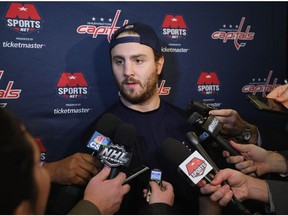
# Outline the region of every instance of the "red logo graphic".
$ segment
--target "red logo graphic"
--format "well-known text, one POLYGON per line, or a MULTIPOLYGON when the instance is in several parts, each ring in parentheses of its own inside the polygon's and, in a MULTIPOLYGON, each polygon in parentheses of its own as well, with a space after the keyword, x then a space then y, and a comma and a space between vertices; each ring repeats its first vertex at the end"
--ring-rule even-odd
POLYGON ((165 87, 165 84, 166 80, 162 80, 158 88, 158 91, 159 95, 169 95, 171 88, 172 87, 165 87))
POLYGON ((185 37, 187 34, 187 26, 182 16, 178 15, 174 16, 175 15, 166 15, 166 16, 162 24, 163 31, 163 35, 170 39, 179 39, 185 37))
POLYGON ((243 24, 244 26, 245 17, 242 17, 238 29, 235 31, 226 32, 224 31, 216 31, 212 33, 211 38, 214 39, 218 39, 223 40, 223 43, 225 43, 229 40, 234 40, 234 45, 236 48, 238 50, 246 45, 246 43, 242 42, 240 43, 237 41, 242 40, 242 41, 247 40, 253 40, 255 35, 255 33, 250 31, 251 26, 249 24, 246 28, 245 32, 242 32, 243 24))
MULTIPOLYGON (((98 26, 98 27, 94 25, 82 25, 78 27, 76 31, 77 31, 78 34, 89 34, 93 35, 93 38, 97 38, 98 35, 107 35, 107 39, 109 43, 111 40, 111 38, 114 32, 120 28, 121 27, 116 27, 117 22, 119 18, 121 11, 122 10, 117 10, 117 11, 113 20, 111 26, 98 26)), ((128 20, 124 20, 123 25, 127 24, 128 22, 128 20)))
POLYGON ((42 20, 34 4, 30 4, 26 3, 27 4, 15 3, 11 3, 4 18, 6 18, 6 26, 9 28, 21 33, 25 34, 30 33, 41 28, 41 20, 42 20))
POLYGON ((211 73, 206 72, 202 72, 199 77, 197 82, 198 88, 198 92, 199 92, 206 95, 214 94, 220 90, 219 85, 220 83, 218 78, 216 72, 209 72, 211 73))
POLYGON ((245 93, 251 93, 254 95, 256 95, 256 93, 262 93, 262 96, 265 97, 266 97, 266 93, 268 93, 272 91, 275 88, 281 85, 282 84, 277 84, 278 78, 274 78, 273 83, 270 84, 270 81, 272 81, 272 77, 273 71, 269 71, 267 78, 264 78, 262 82, 260 81, 254 81, 249 84, 242 87, 242 92, 245 93))
POLYGON ((191 161, 186 164, 186 168, 189 175, 194 178, 199 176, 203 175, 204 172, 207 166, 207 165, 204 161, 200 159, 195 157, 191 161))
POLYGON ((37 144, 38 144, 40 152, 41 157, 40 158, 41 161, 45 161, 46 155, 46 149, 41 139, 42 138, 37 137, 35 138, 34 139, 37 144))
MULTIPOLYGON (((14 89, 12 88, 14 84, 14 81, 9 81, 6 87, 7 88, 1 89, 0 90, 0 99, 18 99, 20 96, 20 94, 22 90, 20 89, 14 89)), ((2 77, 4 73, 3 69, 2 71, 1 71, 0 69, 0 81, 2 77)))
POLYGON ((88 84, 86 80, 81 72, 71 73, 67 72, 63 72, 57 84, 58 90, 58 94, 68 99, 76 99, 88 94, 88 84))

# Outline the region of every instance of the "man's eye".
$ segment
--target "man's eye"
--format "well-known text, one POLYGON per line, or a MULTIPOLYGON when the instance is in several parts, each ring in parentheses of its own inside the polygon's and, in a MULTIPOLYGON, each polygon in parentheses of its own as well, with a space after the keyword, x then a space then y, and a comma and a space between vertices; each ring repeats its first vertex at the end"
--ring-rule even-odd
POLYGON ((114 60, 115 64, 117 64, 118 65, 123 64, 123 60, 115 60, 115 62, 114 60))
POLYGON ((137 64, 140 64, 144 61, 141 59, 137 59, 135 60, 137 64))

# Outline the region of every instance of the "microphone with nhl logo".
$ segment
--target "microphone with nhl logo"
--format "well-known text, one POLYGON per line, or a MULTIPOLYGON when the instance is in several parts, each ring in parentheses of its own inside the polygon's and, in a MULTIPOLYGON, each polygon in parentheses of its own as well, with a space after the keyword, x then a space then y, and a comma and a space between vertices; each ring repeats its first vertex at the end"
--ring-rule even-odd
POLYGON ((98 156, 105 164, 111 167, 111 171, 109 176, 108 179, 111 179, 117 176, 120 171, 121 167, 122 166, 129 167, 132 157, 132 152, 134 144, 136 141, 137 134, 136 133, 136 128, 132 125, 127 123, 123 123, 116 129, 114 137, 114 142, 115 144, 112 143, 106 147, 99 151, 98 156))
MULTIPOLYGON (((92 150, 92 155, 99 151, 107 146, 112 143, 111 139, 114 135, 116 130, 122 122, 118 117, 111 113, 104 114, 98 119, 94 128, 94 132, 87 145, 88 148, 92 150)), ((83 197, 84 188, 77 185, 59 185, 53 184, 53 187, 58 188, 60 190, 55 200, 52 204, 52 208, 53 214, 67 214, 72 207, 83 197)))

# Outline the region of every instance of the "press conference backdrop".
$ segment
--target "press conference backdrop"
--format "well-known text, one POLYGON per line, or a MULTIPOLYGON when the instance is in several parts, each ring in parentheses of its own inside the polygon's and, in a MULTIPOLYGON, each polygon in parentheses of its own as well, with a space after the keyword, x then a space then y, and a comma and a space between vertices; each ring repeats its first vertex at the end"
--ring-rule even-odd
POLYGON ((160 37, 165 58, 165 64, 159 86, 159 92, 162 98, 184 109, 192 99, 197 99, 220 108, 229 108, 236 109, 242 117, 255 124, 266 124, 275 127, 286 125, 287 119, 283 116, 258 111, 245 99, 244 94, 265 95, 277 86, 284 83, 287 74, 287 2, 281 2, 166 2, 120 2, 43 2, 0 2, 1 21, 0 26, 0 103, 2 107, 7 107, 14 111, 26 125, 41 147, 41 159, 48 161, 57 160, 72 153, 81 143, 80 138, 90 123, 118 99, 118 92, 114 84, 110 64, 108 47, 112 34, 124 24, 137 21, 146 23, 152 26, 160 37))

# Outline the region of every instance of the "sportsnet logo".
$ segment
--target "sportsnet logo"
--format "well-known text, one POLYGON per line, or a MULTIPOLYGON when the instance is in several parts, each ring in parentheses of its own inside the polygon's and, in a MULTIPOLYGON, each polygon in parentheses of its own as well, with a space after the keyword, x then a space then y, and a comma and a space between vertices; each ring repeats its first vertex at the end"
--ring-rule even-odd
POLYGON ((34 4, 30 4, 26 3, 27 4, 15 3, 11 3, 4 17, 5 20, 6 18, 6 27, 23 34, 28 34, 40 29, 42 25, 42 19, 39 13, 34 4))
POLYGON ((239 26, 237 24, 234 29, 233 29, 232 25, 229 26, 223 25, 223 29, 220 29, 220 31, 216 31, 212 33, 211 38, 215 40, 219 39, 223 41, 223 43, 225 43, 229 40, 233 40, 235 48, 238 50, 242 47, 246 46, 246 42, 244 42, 242 41, 252 40, 254 39, 255 33, 250 31, 251 26, 249 24, 246 28, 245 32, 242 31, 243 25, 244 25, 245 17, 242 17, 239 26))
POLYGON ((202 93, 200 94, 209 95, 216 94, 220 89, 220 83, 218 78, 216 72, 209 72, 211 73, 206 72, 202 72, 199 77, 197 82, 198 88, 198 92, 202 93))
POLYGON ((58 95, 65 97, 63 98, 72 99, 77 99, 83 96, 88 94, 88 84, 82 73, 80 72, 73 73, 63 72, 57 84, 58 90, 58 95))
POLYGON ((203 157, 198 151, 194 151, 188 158, 179 165, 179 170, 183 172, 194 184, 196 184, 202 179, 213 169, 212 167, 203 157))
POLYGON ((207 165, 204 161, 200 159, 195 157, 191 161, 186 164, 186 168, 189 175, 193 178, 203 175, 204 172, 207 166, 207 165))
POLYGON ((165 36, 170 39, 175 39, 175 40, 183 38, 187 35, 187 26, 182 16, 178 15, 174 16, 175 15, 166 15, 166 16, 162 24, 163 34, 165 36))

